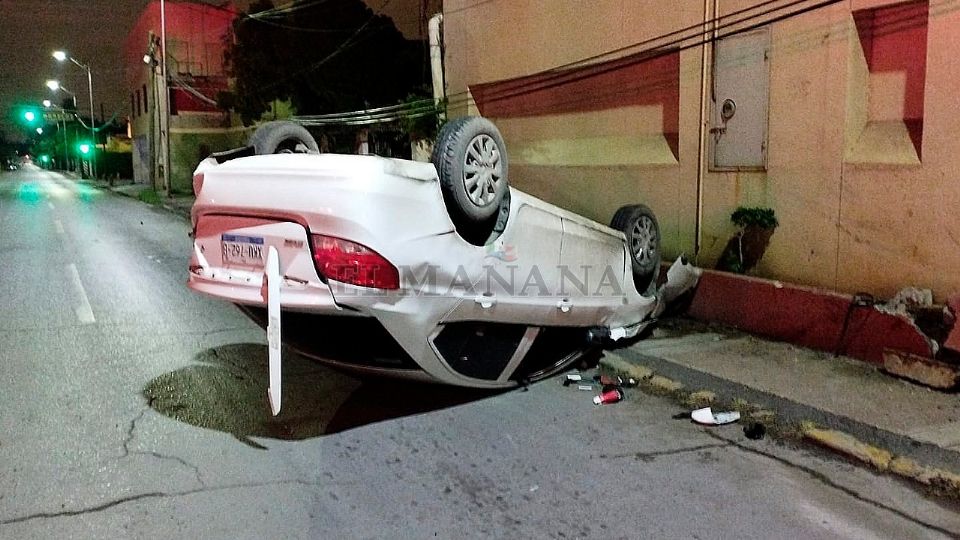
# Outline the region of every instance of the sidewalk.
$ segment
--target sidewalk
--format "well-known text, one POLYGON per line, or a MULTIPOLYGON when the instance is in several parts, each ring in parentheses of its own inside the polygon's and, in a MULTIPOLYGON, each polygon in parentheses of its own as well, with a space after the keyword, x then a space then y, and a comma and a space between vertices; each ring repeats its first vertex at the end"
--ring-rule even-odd
POLYGON ((172 194, 165 198, 155 193, 151 186, 144 184, 137 184, 128 179, 123 179, 111 181, 73 178, 78 182, 84 183, 105 190, 111 191, 121 195, 141 200, 148 204, 158 204, 168 210, 185 218, 189 219, 191 209, 195 199, 194 195, 172 194))
MULTIPOLYGON (((960 473, 960 396, 927 388, 880 372, 867 363, 797 346, 763 339, 724 327, 683 319, 669 319, 663 321, 652 337, 626 348, 608 352, 601 363, 610 369, 633 374, 686 401, 691 401, 691 393, 709 391, 692 396, 709 398, 715 393, 715 402, 750 410, 765 409, 775 414, 775 426, 893 473, 908 460, 915 465, 960 473)), ((960 495, 960 476, 952 475, 947 483, 954 492, 960 495)))

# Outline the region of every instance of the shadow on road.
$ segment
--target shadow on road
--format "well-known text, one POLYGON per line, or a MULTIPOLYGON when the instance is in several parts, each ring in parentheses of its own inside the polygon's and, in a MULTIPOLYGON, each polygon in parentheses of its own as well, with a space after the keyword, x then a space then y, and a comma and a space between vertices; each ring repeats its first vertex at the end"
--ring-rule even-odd
POLYGON ((300 440, 338 432, 380 421, 437 410, 493 396, 491 392, 389 379, 357 379, 289 353, 285 353, 283 371, 283 401, 280 416, 271 417, 266 396, 268 384, 267 347, 261 344, 245 343, 227 345, 203 351, 196 356, 196 364, 159 376, 148 383, 142 392, 154 410, 173 419, 196 426, 229 433, 245 444, 262 449, 266 448, 249 438, 261 437, 285 440, 300 440))

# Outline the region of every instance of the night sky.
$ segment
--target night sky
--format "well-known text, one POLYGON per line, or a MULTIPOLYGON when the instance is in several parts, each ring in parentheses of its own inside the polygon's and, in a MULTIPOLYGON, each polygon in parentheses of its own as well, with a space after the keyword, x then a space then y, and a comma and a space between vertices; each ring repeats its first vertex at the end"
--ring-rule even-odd
MULTIPOLYGON (((108 119, 115 112, 122 116, 127 113, 129 91, 125 88, 122 49, 127 34, 149 1, 145 0, 0 0, 0 128, 12 135, 9 124, 11 110, 22 104, 38 104, 46 98, 59 102, 44 85, 47 79, 58 79, 68 89, 77 94, 79 110, 88 110, 86 71, 68 62, 61 64, 51 57, 53 50, 64 49, 80 61, 90 65, 93 73, 94 97, 98 116, 101 101, 108 119)), ((418 0, 391 0, 384 12, 393 16, 405 34, 416 33, 418 0)), ((384 4, 378 0, 364 0, 375 9, 384 4)), ((239 0, 234 4, 244 10, 251 0, 239 0)), ((287 4, 289 0, 274 0, 275 5, 287 4)), ((205 3, 223 5, 223 1, 210 1, 205 3)))

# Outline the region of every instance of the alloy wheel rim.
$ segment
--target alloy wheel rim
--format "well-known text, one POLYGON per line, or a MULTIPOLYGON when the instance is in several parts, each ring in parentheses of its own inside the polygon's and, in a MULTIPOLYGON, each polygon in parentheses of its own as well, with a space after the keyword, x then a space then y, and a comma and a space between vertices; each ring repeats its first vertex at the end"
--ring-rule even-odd
POLYGON ((653 263, 656 253, 658 241, 657 231, 652 219, 647 216, 640 216, 633 228, 631 239, 631 247, 633 255, 641 265, 646 266, 653 263))
POLYGON ((472 203, 479 207, 486 207, 495 201, 497 193, 502 182, 502 166, 500 152, 496 143, 490 135, 482 134, 473 138, 468 144, 464 159, 463 176, 462 180, 467 196, 472 203))

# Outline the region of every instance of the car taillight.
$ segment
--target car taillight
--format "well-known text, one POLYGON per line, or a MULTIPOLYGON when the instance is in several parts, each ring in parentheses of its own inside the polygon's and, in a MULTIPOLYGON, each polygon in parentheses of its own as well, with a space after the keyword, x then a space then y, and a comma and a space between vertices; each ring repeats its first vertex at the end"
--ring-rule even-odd
POLYGON ((204 179, 204 173, 196 173, 193 177, 193 189, 194 195, 198 195, 202 187, 204 179))
POLYGON ((358 243, 338 238, 314 234, 311 238, 316 269, 325 278, 358 286, 392 290, 399 289, 399 273, 396 267, 376 252, 358 243))

